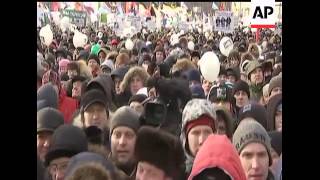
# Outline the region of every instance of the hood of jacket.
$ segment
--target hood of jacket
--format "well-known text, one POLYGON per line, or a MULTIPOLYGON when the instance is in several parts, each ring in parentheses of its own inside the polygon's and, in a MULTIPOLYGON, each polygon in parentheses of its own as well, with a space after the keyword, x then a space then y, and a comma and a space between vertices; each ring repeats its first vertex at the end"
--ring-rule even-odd
MULTIPOLYGON (((58 108, 58 95, 55 89, 54 90, 54 86, 49 83, 48 83, 44 85, 43 85, 38 89, 37 94, 37 99, 40 103, 41 101, 41 107, 47 107, 58 108)), ((38 110, 40 109, 39 102, 38 104, 38 110)))
POLYGON ((236 180, 246 180, 246 176, 242 167, 240 159, 237 152, 235 148, 231 143, 229 139, 224 135, 214 135, 209 136, 199 150, 195 159, 190 176, 189 176, 188 180, 192 180, 196 176, 206 169, 216 167, 221 169, 233 179, 236 180))
POLYGON ((107 98, 108 107, 110 108, 111 107, 111 103, 113 98, 112 97, 114 86, 112 79, 110 75, 102 74, 100 75, 99 75, 90 81, 87 86, 87 90, 89 90, 95 88, 99 88, 104 91, 105 94, 107 98))
POLYGON ((235 121, 232 117, 231 113, 223 106, 216 106, 215 109, 217 115, 220 114, 221 114, 221 117, 222 115, 224 119, 226 124, 226 131, 228 138, 232 139, 232 136, 234 131, 234 127, 235 121))
POLYGON ((278 94, 269 99, 267 106, 267 130, 270 131, 275 130, 275 120, 276 110, 278 106, 278 105, 282 103, 282 94, 278 94))
MULTIPOLYGON (((194 158, 189 149, 187 141, 186 127, 188 123, 196 119, 205 114, 214 119, 214 123, 215 127, 217 127, 216 114, 214 109, 210 102, 204 99, 191 99, 185 106, 182 115, 182 123, 181 130, 180 139, 182 143, 184 151, 186 158, 186 171, 187 173, 191 171, 192 166, 194 158)), ((214 132, 216 131, 215 129, 214 132)))

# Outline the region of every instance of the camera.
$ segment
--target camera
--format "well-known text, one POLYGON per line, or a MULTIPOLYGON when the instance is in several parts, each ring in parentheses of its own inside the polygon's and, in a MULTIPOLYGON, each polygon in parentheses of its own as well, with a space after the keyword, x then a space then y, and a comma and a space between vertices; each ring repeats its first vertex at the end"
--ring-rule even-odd
POLYGON ((155 101, 146 103, 144 109, 145 114, 144 115, 144 120, 142 124, 148 125, 156 127, 160 126, 165 120, 165 119, 167 115, 167 108, 165 104, 158 99, 155 99, 155 101))

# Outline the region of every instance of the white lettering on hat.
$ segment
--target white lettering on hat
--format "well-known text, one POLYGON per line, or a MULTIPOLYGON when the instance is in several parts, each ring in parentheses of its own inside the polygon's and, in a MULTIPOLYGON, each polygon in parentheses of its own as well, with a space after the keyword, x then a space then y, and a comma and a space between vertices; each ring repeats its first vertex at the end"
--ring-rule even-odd
POLYGON ((246 112, 251 110, 251 104, 249 104, 243 107, 243 112, 246 112))

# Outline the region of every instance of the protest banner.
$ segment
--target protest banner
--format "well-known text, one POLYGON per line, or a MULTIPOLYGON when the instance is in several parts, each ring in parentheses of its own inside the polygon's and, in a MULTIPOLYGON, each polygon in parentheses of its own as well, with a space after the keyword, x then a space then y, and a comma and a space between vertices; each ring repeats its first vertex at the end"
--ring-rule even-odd
POLYGON ((86 22, 87 14, 85 11, 79 11, 66 9, 61 11, 62 17, 69 17, 70 21, 70 23, 75 24, 77 26, 82 27, 86 26, 86 22))
POLYGON ((214 25, 216 31, 220 31, 222 32, 229 33, 233 32, 235 26, 234 25, 234 20, 233 13, 230 11, 217 11, 216 14, 214 23, 215 27, 214 25))

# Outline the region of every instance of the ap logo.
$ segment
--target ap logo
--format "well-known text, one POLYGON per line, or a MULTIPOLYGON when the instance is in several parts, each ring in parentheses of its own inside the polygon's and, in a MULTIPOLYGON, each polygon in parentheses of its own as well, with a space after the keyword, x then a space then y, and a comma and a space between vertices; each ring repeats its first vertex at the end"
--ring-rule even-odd
POLYGON ((274 12, 275 6, 275 0, 251 0, 251 8, 250 12, 251 18, 251 28, 275 28, 275 10, 274 12))

